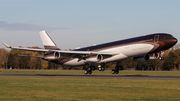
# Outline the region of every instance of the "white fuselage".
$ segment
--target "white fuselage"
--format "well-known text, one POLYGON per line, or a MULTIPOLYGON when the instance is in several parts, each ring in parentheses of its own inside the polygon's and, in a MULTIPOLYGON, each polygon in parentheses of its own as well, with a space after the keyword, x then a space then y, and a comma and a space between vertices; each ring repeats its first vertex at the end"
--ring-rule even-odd
POLYGON ((97 57, 89 58, 85 60, 78 61, 78 59, 77 58, 73 59, 72 60, 65 63, 62 65, 75 66, 84 65, 89 62, 99 63, 103 63, 112 62, 125 59, 131 57, 146 55, 149 52, 154 48, 154 46, 150 44, 142 43, 137 44, 139 43, 135 44, 125 45, 123 45, 110 48, 99 51, 100 52, 107 52, 118 53, 118 54, 108 58, 102 60, 98 62, 97 61, 97 57))

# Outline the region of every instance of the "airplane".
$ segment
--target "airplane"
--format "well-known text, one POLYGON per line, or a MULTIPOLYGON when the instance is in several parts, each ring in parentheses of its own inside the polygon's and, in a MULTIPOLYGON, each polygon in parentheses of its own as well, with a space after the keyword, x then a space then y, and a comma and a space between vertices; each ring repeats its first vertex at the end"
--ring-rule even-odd
MULTIPOLYGON (((98 66, 99 71, 104 71, 105 69, 105 65, 106 63, 117 62, 116 67, 110 72, 113 74, 118 74, 119 72, 122 68, 121 66, 118 66, 118 62, 125 59, 133 57, 134 62, 143 62, 148 61, 151 59, 163 59, 161 52, 170 48, 176 44, 178 40, 170 34, 164 33, 158 33, 141 36, 117 41, 101 44, 86 47, 77 49, 74 49, 70 51, 64 51, 58 48, 57 46, 51 38, 47 33, 45 30, 39 32, 44 46, 44 49, 23 48, 19 47, 12 47, 3 42, 1 43, 7 48, 16 49, 20 50, 31 51, 39 53, 44 55, 43 57, 31 56, 29 57, 35 57, 55 63, 66 66, 83 66, 88 65, 84 72, 86 74, 91 74, 93 69, 94 71, 95 69, 95 64, 99 65, 98 66)), ((20 55, 23 56, 30 56, 28 55, 20 55)))

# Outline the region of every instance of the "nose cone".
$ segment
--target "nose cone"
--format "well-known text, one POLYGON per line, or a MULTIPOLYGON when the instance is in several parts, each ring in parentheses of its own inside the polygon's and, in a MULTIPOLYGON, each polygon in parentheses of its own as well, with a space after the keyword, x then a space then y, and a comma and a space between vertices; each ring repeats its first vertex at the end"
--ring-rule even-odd
POLYGON ((174 46, 177 42, 178 40, 175 38, 169 40, 169 45, 170 47, 174 46))
POLYGON ((176 38, 174 38, 166 40, 164 50, 165 48, 165 50, 170 48, 174 46, 178 41, 176 38))
POLYGON ((174 46, 178 41, 175 37, 174 39, 172 43, 174 43, 174 46))
POLYGON ((172 45, 171 47, 175 45, 175 44, 179 41, 175 38, 172 39, 171 38, 169 44, 172 45))

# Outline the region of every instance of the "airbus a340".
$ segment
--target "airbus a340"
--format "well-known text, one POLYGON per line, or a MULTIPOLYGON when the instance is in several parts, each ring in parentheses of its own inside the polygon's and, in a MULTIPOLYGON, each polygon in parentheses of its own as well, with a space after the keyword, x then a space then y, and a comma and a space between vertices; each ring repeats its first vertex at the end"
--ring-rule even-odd
MULTIPOLYGON (((15 49, 37 52, 44 55, 43 57, 37 57, 48 61, 63 65, 70 66, 78 66, 89 65, 87 69, 83 72, 86 74, 91 74, 93 69, 94 71, 95 69, 95 64, 98 64, 98 67, 99 71, 104 71, 104 65, 107 63, 113 62, 117 62, 129 58, 133 57, 133 60, 138 62, 141 61, 147 61, 151 59, 162 59, 161 51, 167 50, 173 46, 177 43, 177 39, 172 36, 171 34, 161 33, 152 34, 133 38, 122 40, 106 43, 82 48, 76 49, 69 51, 63 51, 57 47, 55 43, 53 41, 45 31, 39 31, 44 47, 44 49, 23 48, 19 47, 12 47, 8 45, 3 42, 3 45, 8 48, 15 49)), ((118 74, 121 69, 121 67, 117 65, 112 71, 112 74, 118 74)))

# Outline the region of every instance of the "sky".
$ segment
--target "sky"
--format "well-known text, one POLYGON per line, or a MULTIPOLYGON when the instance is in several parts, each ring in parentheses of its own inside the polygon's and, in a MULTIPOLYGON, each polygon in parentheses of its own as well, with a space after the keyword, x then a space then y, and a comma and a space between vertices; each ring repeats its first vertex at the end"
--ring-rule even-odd
MULTIPOLYGON (((79 47, 83 47, 90 46, 94 44, 99 44, 119 40, 138 36, 145 35, 153 33, 170 33, 175 37, 180 40, 180 5, 180 0, 0 0, 0 41, 16 47, 20 46, 25 47, 37 46, 43 48, 42 42, 38 31, 46 30, 58 47, 63 50, 68 49, 73 49, 79 47)), ((5 47, 0 43, 0 49, 5 47)))

